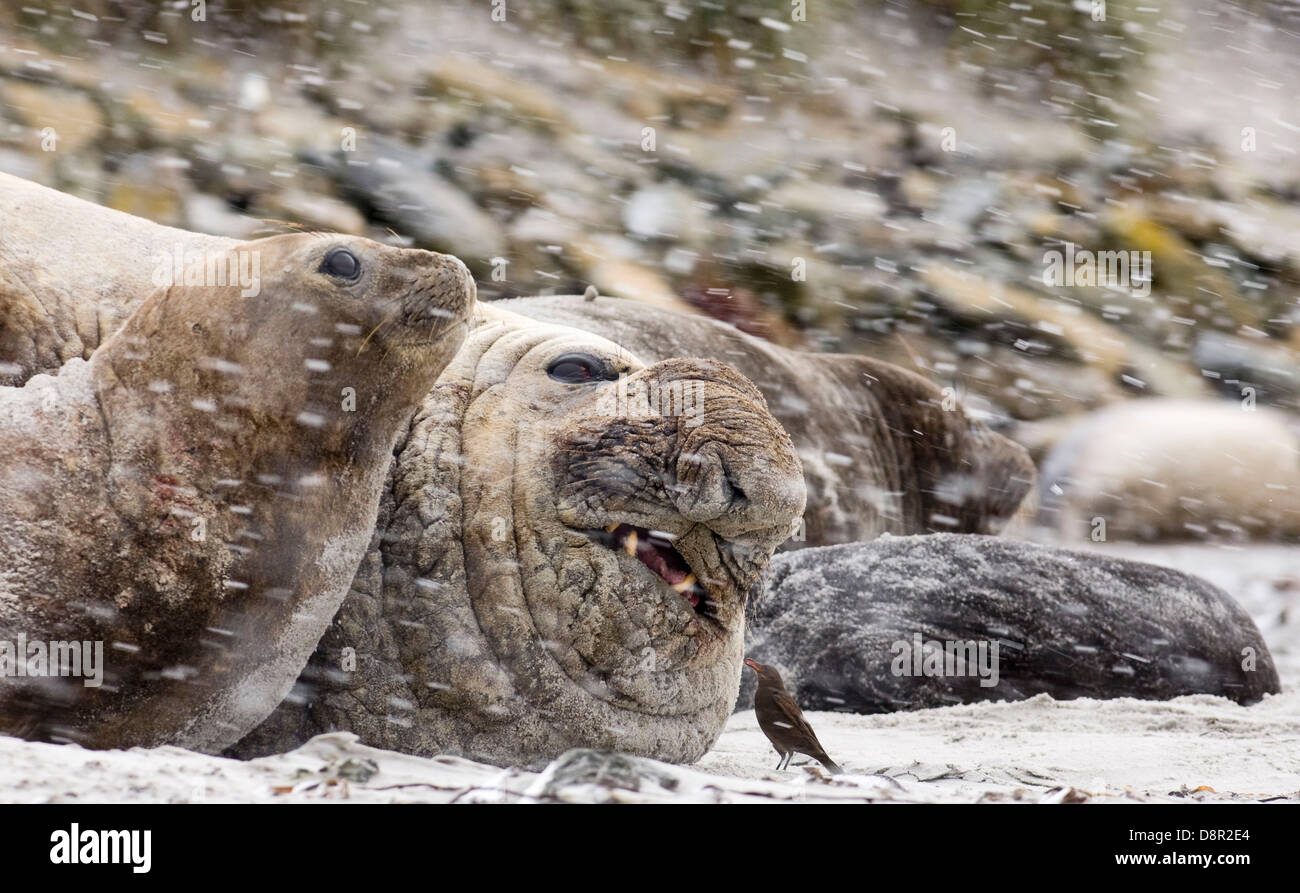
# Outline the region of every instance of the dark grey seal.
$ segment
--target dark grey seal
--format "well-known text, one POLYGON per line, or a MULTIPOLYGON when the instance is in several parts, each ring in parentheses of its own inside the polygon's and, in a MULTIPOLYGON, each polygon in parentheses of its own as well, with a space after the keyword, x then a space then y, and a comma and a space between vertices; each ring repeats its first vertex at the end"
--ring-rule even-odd
MULTIPOLYGON (((879 713, 991 700, 1021 700, 1045 693, 1057 699, 1126 697, 1161 700, 1192 694, 1214 694, 1248 705, 1281 690, 1273 660, 1253 621, 1228 594, 1199 578, 1151 564, 997 538, 962 534, 894 538, 780 554, 773 559, 767 591, 752 611, 747 656, 778 666, 803 709, 879 713)), ((745 678, 737 708, 751 707, 753 682, 745 678)))

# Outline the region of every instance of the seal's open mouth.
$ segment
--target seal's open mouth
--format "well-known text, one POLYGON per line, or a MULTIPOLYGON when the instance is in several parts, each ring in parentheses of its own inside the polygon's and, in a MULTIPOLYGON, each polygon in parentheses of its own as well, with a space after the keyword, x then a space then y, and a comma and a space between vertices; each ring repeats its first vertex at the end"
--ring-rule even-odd
POLYGON ((590 531, 592 538, 608 548, 625 552, 636 558, 691 604, 698 614, 710 616, 708 597, 685 558, 673 548, 674 535, 627 524, 611 524, 602 531, 590 531))

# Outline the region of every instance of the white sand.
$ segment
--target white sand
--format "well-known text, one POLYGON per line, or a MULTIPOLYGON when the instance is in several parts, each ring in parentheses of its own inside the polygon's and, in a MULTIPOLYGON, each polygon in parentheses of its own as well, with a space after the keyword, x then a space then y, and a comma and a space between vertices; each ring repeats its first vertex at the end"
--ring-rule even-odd
POLYGON ((695 767, 677 767, 645 760, 577 754, 555 762, 543 773, 501 769, 454 758, 424 759, 366 748, 344 733, 318 737, 293 753, 242 763, 170 748, 100 752, 0 738, 0 802, 311 802, 655 801, 849 800, 959 802, 986 800, 1198 801, 1300 799, 1300 549, 1265 547, 1230 550, 1204 546, 1150 547, 1108 545, 1106 551, 1198 573, 1235 595, 1257 621, 1279 667, 1285 693, 1248 708, 1210 696, 1183 697, 1169 702, 1077 700, 1059 703, 1044 695, 1025 702, 969 705, 889 715, 808 714, 825 747, 849 772, 831 781, 815 766, 774 772, 777 758, 758 728, 752 711, 734 715, 716 747, 695 767))

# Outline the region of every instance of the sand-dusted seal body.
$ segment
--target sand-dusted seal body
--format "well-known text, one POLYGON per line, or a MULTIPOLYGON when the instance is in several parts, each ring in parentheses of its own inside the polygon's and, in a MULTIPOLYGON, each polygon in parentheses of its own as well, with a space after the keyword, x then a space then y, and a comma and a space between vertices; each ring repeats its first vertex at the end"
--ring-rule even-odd
MULTIPOLYGON (((751 612, 750 656, 778 667, 803 708, 867 713, 890 712, 988 700, 1018 700, 1045 693, 1057 699, 1130 697, 1157 700, 1198 693, 1221 695, 1247 705, 1281 689, 1272 658, 1250 616, 1226 593, 1198 577, 1141 562, 993 537, 940 535, 882 538, 874 542, 796 551, 775 556, 767 592, 751 612), (943 660, 929 657, 938 647, 943 660)), ((736 709, 748 709, 752 695, 743 690, 736 709)))
POLYGON ((1063 539, 1162 541, 1167 540, 1300 540, 1300 421, 1274 409, 1235 402, 1144 399, 1108 407, 1084 417, 1068 429, 1044 461, 1037 520, 1063 539))
POLYGON ((202 276, 187 270, 184 284, 157 289, 87 361, 71 358, 57 377, 36 376, 23 387, 0 391, 0 640, 104 642, 103 685, 89 688, 77 678, 0 678, 0 732, 102 747, 174 743, 208 751, 229 745, 265 716, 288 690, 342 600, 369 540, 393 442, 463 338, 475 289, 466 269, 452 257, 386 247, 364 239, 292 234, 247 243, 203 259, 202 276), (203 279, 234 269, 259 271, 252 289, 248 278, 203 279))
POLYGON ((900 368, 867 357, 794 351, 748 335, 727 323, 609 297, 573 295, 514 299, 498 306, 540 321, 572 326, 604 336, 651 362, 674 356, 708 357, 732 365, 759 386, 772 412, 792 437, 804 469, 809 502, 802 539, 791 544, 812 546, 871 540, 882 533, 903 534, 938 532, 996 533, 1011 518, 1034 483, 1034 466, 1023 448, 967 415, 955 400, 926 379, 900 368))
POLYGON ((673 359, 650 364, 590 333, 484 309, 480 323, 429 395, 398 455, 379 521, 379 539, 296 695, 309 704, 286 704, 238 751, 245 754, 285 748, 305 736, 333 728, 356 731, 367 743, 420 754, 451 753, 512 765, 549 760, 573 746, 591 746, 679 761, 697 760, 720 734, 740 683, 744 598, 757 588, 772 551, 787 538, 805 502, 802 475, 791 443, 751 382, 716 361, 673 359))

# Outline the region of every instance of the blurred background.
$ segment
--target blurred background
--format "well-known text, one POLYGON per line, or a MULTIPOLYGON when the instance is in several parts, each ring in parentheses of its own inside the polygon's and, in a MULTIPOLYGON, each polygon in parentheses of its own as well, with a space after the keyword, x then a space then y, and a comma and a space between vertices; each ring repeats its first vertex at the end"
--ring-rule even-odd
MULTIPOLYGON (((518 0, 435 3, 178 0, 163 3, 17 0, 0 11, 0 169, 163 223, 240 238, 305 225, 455 253, 474 268, 483 298, 584 289, 694 309, 789 345, 875 354, 953 386, 968 405, 999 423, 1049 421, 1134 396, 1237 397, 1248 383, 1266 405, 1300 407, 1300 2, 861 0, 518 0), (1069 242, 1090 250, 1150 251, 1151 290, 1044 284, 1045 254, 1069 242)), ((1054 435, 1042 425, 1023 435, 1039 451, 1054 435)))

